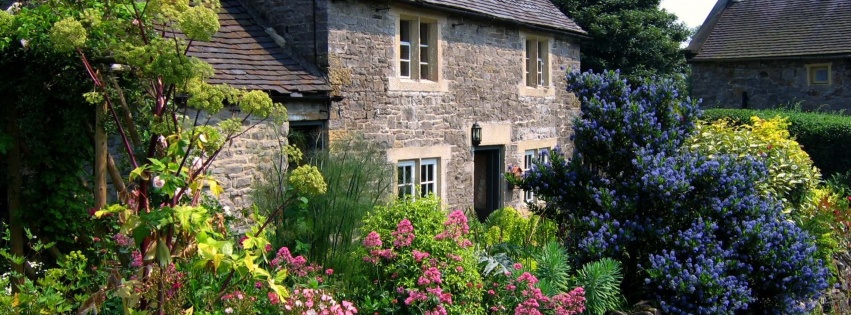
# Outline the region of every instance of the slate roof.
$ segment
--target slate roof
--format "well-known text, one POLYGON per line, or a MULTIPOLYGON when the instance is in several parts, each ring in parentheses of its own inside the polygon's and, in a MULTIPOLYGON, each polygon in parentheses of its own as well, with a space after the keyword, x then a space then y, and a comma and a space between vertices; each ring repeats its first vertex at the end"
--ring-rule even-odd
POLYGON ((564 31, 582 35, 588 34, 572 20, 563 13, 549 0, 408 0, 403 2, 410 2, 423 3, 486 15, 495 18, 564 31))
POLYGON ((227 84, 233 87, 272 91, 288 95, 293 92, 310 93, 329 91, 330 87, 322 77, 312 74, 288 54, 274 40, 254 19, 237 0, 221 0, 222 7, 219 13, 220 29, 209 42, 194 41, 187 55, 195 56, 211 64, 215 70, 215 75, 207 82, 213 84, 227 84))
POLYGON ((851 53, 851 0, 720 0, 703 25, 708 26, 706 31, 702 30, 695 36, 696 42, 691 43, 688 49, 695 54, 693 60, 711 60, 764 58, 842 55, 851 53), (702 40, 697 40, 702 33, 708 32, 702 40))

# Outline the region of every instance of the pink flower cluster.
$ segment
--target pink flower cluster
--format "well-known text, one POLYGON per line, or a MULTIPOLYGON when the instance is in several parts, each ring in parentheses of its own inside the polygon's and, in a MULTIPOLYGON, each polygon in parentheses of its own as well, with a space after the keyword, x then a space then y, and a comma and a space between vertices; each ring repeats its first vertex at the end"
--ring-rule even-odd
POLYGON ((556 315, 570 315, 582 313, 585 309, 585 293, 583 287, 578 287, 569 292, 565 293, 561 293, 552 297, 551 299, 552 307, 556 315))
MULTIPOLYGON (((290 296, 284 301, 283 306, 285 310, 300 314, 335 315, 351 315, 359 312, 351 302, 345 300, 339 303, 329 294, 321 290, 306 288, 296 288, 290 296)), ((270 294, 270 303, 272 299, 270 294)))
POLYGON ((449 216, 446 222, 444 224, 445 230, 434 237, 438 240, 450 239, 455 241, 459 247, 465 248, 472 246, 472 242, 465 237, 469 232, 469 227, 466 215, 460 210, 454 210, 449 216))
POLYGON ((370 248, 369 255, 363 258, 364 261, 373 264, 377 264, 381 259, 390 260, 395 258, 396 254, 390 249, 380 249, 383 244, 378 233, 372 230, 367 236, 362 243, 365 247, 370 248))
POLYGON ((430 284, 442 284, 441 274, 440 270, 435 267, 429 267, 424 271, 423 275, 419 277, 417 284, 421 286, 426 286, 430 284))
POLYGON ((139 250, 134 250, 131 254, 132 260, 130 264, 130 266, 135 268, 142 267, 144 263, 143 258, 139 250))
MULTIPOLYGON (((535 276, 525 271, 515 279, 509 278, 502 291, 498 289, 503 286, 496 282, 493 283, 493 287, 497 290, 488 290, 487 298, 498 300, 491 304, 490 311, 496 313, 504 311, 508 308, 514 307, 514 315, 539 315, 544 314, 542 310, 548 310, 547 314, 551 314, 562 315, 572 315, 582 313, 585 309, 584 289, 580 287, 566 293, 561 293, 552 297, 545 296, 542 292, 536 285, 539 281, 535 276)), ((521 270, 523 266, 518 263, 514 265, 514 270, 521 270)))
POLYGON ((128 236, 122 233, 116 233, 113 237, 113 239, 118 246, 123 247, 128 247, 132 245, 133 244, 133 240, 128 236))
POLYGON ((287 247, 281 247, 278 251, 275 258, 270 261, 270 265, 279 269, 287 269, 290 274, 297 276, 303 277, 310 273, 321 271, 322 267, 315 264, 308 264, 306 258, 300 255, 295 257, 293 257, 290 251, 287 247))
POLYGON ((394 246, 398 248, 406 247, 411 245, 415 237, 414 230, 412 223, 407 219, 403 219, 397 226, 397 230, 391 233, 394 238, 394 246))

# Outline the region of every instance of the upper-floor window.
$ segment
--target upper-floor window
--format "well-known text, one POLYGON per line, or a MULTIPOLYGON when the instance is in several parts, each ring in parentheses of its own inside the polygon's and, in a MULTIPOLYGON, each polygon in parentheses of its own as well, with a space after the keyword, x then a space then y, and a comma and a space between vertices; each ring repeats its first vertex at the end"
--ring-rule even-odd
POLYGON ((527 86, 531 87, 548 86, 549 84, 549 54, 550 56, 549 42, 547 39, 534 37, 527 37, 525 41, 525 81, 527 86))
POLYGON ((404 15, 399 18, 398 39, 399 46, 398 65, 398 73, 401 78, 406 78, 414 80, 426 80, 437 81, 437 66, 438 62, 437 57, 437 25, 436 20, 413 16, 404 15))
POLYGON ((397 164, 397 195, 401 198, 409 195, 418 196, 425 196, 438 193, 438 170, 439 164, 437 158, 430 158, 428 159, 419 159, 399 161, 397 164))
POLYGON ((809 85, 828 85, 832 83, 831 76, 830 77, 831 69, 831 63, 825 63, 823 64, 812 64, 806 65, 809 85))

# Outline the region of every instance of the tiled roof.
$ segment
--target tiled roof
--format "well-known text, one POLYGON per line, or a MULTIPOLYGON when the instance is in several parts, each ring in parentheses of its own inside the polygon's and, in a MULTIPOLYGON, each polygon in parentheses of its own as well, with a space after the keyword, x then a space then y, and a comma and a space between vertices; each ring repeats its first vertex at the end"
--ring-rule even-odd
POLYGON ((187 55, 195 56, 211 64, 215 70, 215 75, 207 82, 213 84, 227 84, 233 87, 273 91, 284 94, 289 94, 293 92, 307 93, 329 91, 330 87, 322 77, 312 74, 289 55, 275 41, 254 19, 237 0, 221 0, 222 7, 218 14, 221 27, 209 42, 194 41, 187 55))
POLYGON ((689 49, 696 53, 694 60, 704 60, 819 56, 843 54, 851 54, 851 0, 719 0, 729 2, 717 16, 717 21, 710 21, 712 14, 705 25, 711 26, 711 22, 715 23, 704 42, 690 45, 689 49))
POLYGON ((583 35, 588 34, 572 20, 565 15, 549 0, 406 0, 409 2, 419 2, 482 14, 501 19, 509 20, 525 24, 554 29, 583 35))

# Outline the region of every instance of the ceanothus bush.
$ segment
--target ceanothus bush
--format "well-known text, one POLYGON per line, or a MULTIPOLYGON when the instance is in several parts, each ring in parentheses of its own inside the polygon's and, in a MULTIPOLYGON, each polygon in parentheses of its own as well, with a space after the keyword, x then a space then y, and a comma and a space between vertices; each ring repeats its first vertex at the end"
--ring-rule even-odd
POLYGON ((684 145, 694 130, 699 111, 697 102, 680 96, 672 81, 650 82, 632 87, 614 71, 598 74, 589 72, 568 74, 569 87, 581 100, 581 115, 574 123, 575 149, 571 158, 566 158, 556 149, 551 154, 549 162, 537 165, 525 173, 520 184, 523 189, 529 189, 548 202, 540 213, 560 223, 567 233, 567 242, 576 266, 605 257, 622 261, 625 273, 622 290, 633 300, 653 298, 667 314, 733 314, 739 312, 759 314, 803 314, 813 308, 821 290, 826 288, 827 269, 815 255, 815 245, 809 235, 784 216, 781 202, 772 196, 759 193, 756 186, 768 173, 764 163, 752 158, 689 151, 684 145))

